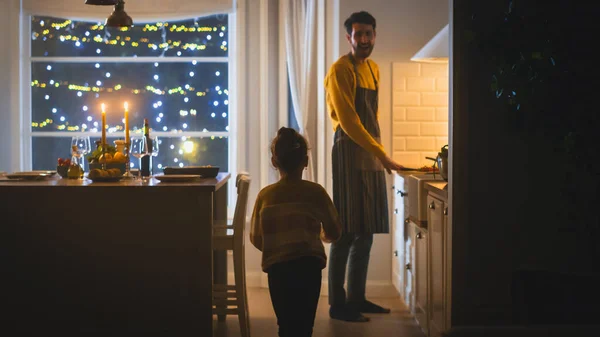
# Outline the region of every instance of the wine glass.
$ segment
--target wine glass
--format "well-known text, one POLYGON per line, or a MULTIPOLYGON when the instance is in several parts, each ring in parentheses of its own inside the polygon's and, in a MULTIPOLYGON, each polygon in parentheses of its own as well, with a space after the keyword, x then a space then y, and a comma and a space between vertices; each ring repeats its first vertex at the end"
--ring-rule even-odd
POLYGON ((81 165, 83 170, 85 171, 84 163, 85 161, 85 155, 91 152, 91 148, 90 137, 88 136, 73 136, 71 142, 71 148, 76 147, 76 154, 79 159, 80 165, 81 165))
MULTIPOLYGON (((151 151, 151 155, 153 158, 159 156, 158 155, 159 151, 159 140, 158 136, 153 136, 155 137, 151 137, 152 147, 151 151)), ((151 166, 154 166, 154 164, 152 161, 154 161, 154 159, 152 159, 151 163, 151 166)))
POLYGON ((130 153, 139 160, 140 166, 141 168, 141 161, 143 157, 149 155, 146 141, 144 137, 133 137, 131 138, 130 147, 130 153))
POLYGON ((153 136, 155 137, 151 137, 152 141, 152 149, 151 154, 153 157, 157 157, 159 152, 159 140, 158 136, 153 136))

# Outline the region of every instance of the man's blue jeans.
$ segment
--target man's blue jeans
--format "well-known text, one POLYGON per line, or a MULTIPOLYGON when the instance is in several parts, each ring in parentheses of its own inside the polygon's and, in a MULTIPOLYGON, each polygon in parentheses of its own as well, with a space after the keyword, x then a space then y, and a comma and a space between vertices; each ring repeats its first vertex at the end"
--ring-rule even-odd
POLYGON ((366 234, 343 233, 339 239, 331 244, 329 257, 328 278, 329 304, 335 307, 346 305, 346 300, 350 303, 358 303, 367 300, 365 296, 368 267, 373 239, 373 233, 366 234), (347 298, 344 287, 346 272, 346 265, 348 265, 348 287, 347 298))

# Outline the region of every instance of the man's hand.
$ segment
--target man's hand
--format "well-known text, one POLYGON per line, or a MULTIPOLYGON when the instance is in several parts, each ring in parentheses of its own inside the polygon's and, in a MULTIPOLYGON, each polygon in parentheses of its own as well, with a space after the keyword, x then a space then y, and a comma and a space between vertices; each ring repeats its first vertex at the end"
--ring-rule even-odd
POLYGON ((405 167, 396 162, 391 158, 387 156, 384 157, 379 159, 389 175, 393 172, 390 171, 398 171, 403 168, 405 167))

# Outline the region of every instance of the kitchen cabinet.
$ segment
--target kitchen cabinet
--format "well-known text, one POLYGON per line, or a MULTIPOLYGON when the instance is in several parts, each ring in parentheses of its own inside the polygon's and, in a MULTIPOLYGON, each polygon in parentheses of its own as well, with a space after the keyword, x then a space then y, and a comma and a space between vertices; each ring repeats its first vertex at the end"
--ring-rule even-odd
POLYGON ((429 235, 428 239, 429 245, 429 288, 430 300, 429 321, 430 337, 439 337, 445 329, 445 310, 444 305, 445 301, 444 276, 444 235, 444 214, 445 202, 430 195, 427 197, 428 211, 428 229, 429 235))
POLYGON ((403 293, 401 296, 410 312, 414 314, 415 310, 415 298, 416 280, 416 276, 413 270, 417 264, 415 256, 416 226, 407 220, 406 225, 405 258, 404 275, 403 293))
POLYGON ((427 337, 429 334, 429 291, 428 252, 428 230, 419 227, 411 222, 411 224, 415 226, 415 261, 413 269, 413 272, 415 276, 415 286, 416 284, 415 295, 414 314, 417 322, 427 337))
MULTIPOLYGON (((407 189, 408 183, 406 179, 403 175, 395 175, 394 182, 392 189, 393 210, 391 226, 392 248, 393 255, 392 260, 392 283, 401 297, 402 298, 408 298, 406 288, 411 279, 407 280, 406 269, 410 267, 410 254, 407 254, 407 245, 410 241, 406 233, 407 229, 408 207, 407 189)), ((413 286, 409 284, 408 287, 410 292, 413 286)), ((409 301, 405 303, 409 306, 409 301)))
POLYGON ((451 230, 448 220, 448 210, 449 208, 447 194, 447 182, 428 182, 425 186, 428 192, 427 204, 428 251, 429 262, 428 260, 429 282, 428 286, 429 302, 429 314, 428 319, 429 337, 441 337, 444 333, 450 329, 451 287, 451 264, 452 260, 451 253, 451 230))
POLYGON ((427 337, 439 337, 450 328, 449 320, 450 314, 450 283, 449 279, 451 262, 450 250, 451 240, 448 224, 448 214, 447 193, 444 187, 447 183, 442 180, 434 180, 427 176, 397 175, 394 180, 393 193, 392 241, 394 256, 392 264, 393 283, 416 321, 427 337))

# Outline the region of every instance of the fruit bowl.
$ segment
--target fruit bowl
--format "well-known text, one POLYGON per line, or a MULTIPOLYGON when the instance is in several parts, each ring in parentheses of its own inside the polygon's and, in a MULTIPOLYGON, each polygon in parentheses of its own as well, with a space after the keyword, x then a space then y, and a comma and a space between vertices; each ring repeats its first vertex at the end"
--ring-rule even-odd
MULTIPOLYGON (((121 172, 123 175, 126 171, 126 163, 107 163, 106 165, 106 169, 118 168, 121 172)), ((89 170, 96 169, 101 169, 103 168, 101 163, 90 163, 89 166, 89 170)))

